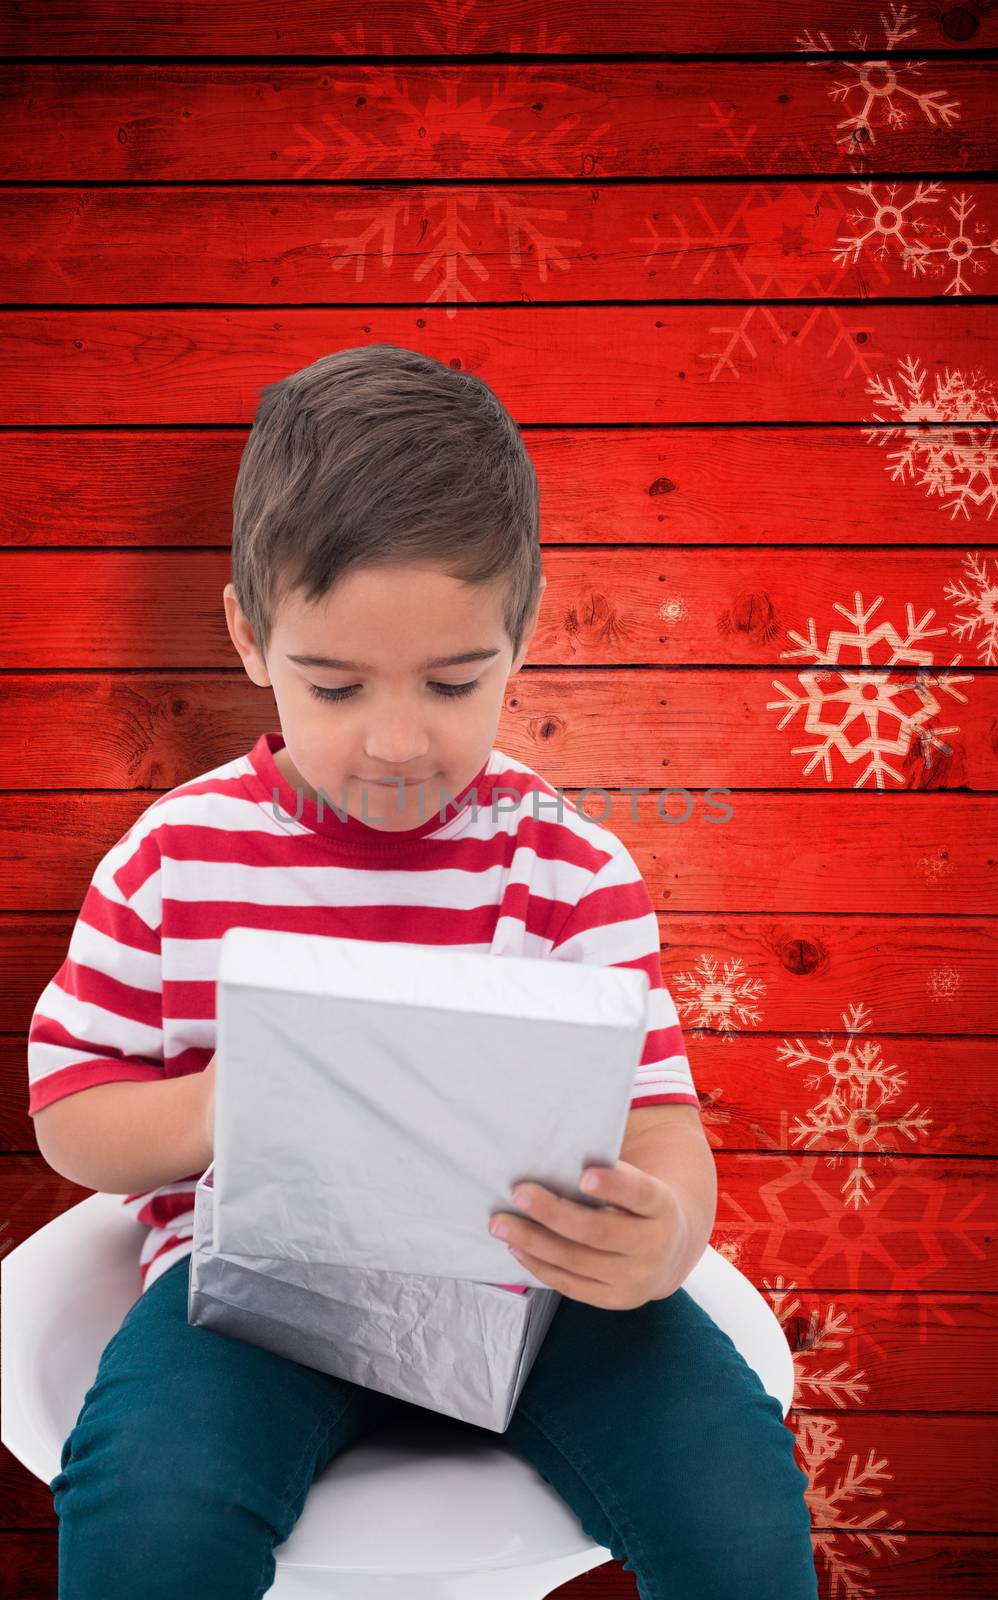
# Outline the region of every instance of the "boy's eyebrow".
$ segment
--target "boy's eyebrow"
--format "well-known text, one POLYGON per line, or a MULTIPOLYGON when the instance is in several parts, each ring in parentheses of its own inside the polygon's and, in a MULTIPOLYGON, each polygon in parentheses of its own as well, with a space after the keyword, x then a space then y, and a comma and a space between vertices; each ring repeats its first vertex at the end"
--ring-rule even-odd
MULTIPOLYGON (((493 659, 500 654, 499 648, 474 648, 455 655, 431 659, 423 664, 424 670, 493 659)), ((316 667, 350 671, 364 671, 368 669, 362 664, 335 658, 317 655, 293 654, 286 652, 287 659, 303 666, 316 667)))

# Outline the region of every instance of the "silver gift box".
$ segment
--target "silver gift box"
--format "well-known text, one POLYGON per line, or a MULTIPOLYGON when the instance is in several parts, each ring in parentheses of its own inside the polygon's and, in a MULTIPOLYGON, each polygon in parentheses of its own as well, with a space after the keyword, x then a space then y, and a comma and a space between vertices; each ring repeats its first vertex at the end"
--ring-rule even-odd
POLYGON ((515 1261, 487 1229, 493 1210, 516 1211, 510 1192, 518 1179, 531 1179, 583 1205, 599 1204, 577 1188, 584 1165, 612 1165, 618 1157, 647 1028, 648 979, 644 971, 235 927, 223 935, 218 973, 215 1160, 196 1187, 188 1321, 222 1331, 350 1381, 498 1432, 504 1431, 562 1296, 515 1261))

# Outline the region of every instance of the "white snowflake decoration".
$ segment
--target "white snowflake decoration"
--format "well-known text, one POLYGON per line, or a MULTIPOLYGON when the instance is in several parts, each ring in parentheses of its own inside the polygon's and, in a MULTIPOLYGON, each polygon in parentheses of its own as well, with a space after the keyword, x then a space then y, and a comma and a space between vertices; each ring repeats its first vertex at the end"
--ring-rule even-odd
POLYGON ((929 244, 923 236, 913 240, 904 256, 904 265, 917 275, 932 271, 938 276, 948 268, 953 272, 943 291, 947 294, 962 294, 970 291, 963 275, 965 267, 976 272, 984 271, 983 253, 998 254, 998 236, 993 232, 988 237, 988 229, 983 222, 970 223, 970 213, 976 209, 975 204, 966 193, 959 193, 948 208, 949 215, 954 219, 952 228, 946 221, 939 224, 940 244, 929 244))
POLYGON ((945 592, 948 598, 969 609, 958 612, 959 622, 950 629, 959 638, 972 639, 980 627, 981 663, 989 666, 998 665, 998 560, 994 560, 995 576, 988 577, 988 558, 975 552, 964 556, 964 565, 974 587, 970 588, 965 580, 947 584, 945 592))
MULTIPOLYGON (((944 90, 922 91, 909 81, 920 76, 927 64, 923 61, 898 61, 883 57, 858 63, 841 62, 841 68, 851 76, 834 82, 828 91, 831 98, 846 106, 859 104, 856 112, 838 123, 837 142, 852 154, 862 154, 876 142, 877 121, 890 128, 899 129, 907 126, 913 109, 919 110, 931 126, 949 125, 959 117, 958 101, 944 99, 944 90)), ((905 6, 892 5, 890 18, 881 12, 886 51, 893 50, 918 31, 910 26, 916 15, 905 6)), ((807 31, 795 39, 800 50, 807 51, 831 51, 834 47, 827 34, 822 31, 816 37, 807 31)), ((869 47, 867 36, 856 31, 850 35, 849 44, 852 49, 866 51, 869 47)))
POLYGON ((834 260, 843 267, 856 263, 864 250, 882 262, 892 253, 897 255, 905 269, 917 276, 941 276, 948 270, 951 274, 943 289, 946 294, 960 295, 971 292, 964 271, 983 272, 985 254, 998 254, 998 235, 980 220, 972 224, 969 214, 977 208, 967 193, 959 193, 947 209, 953 225, 941 219, 944 214, 935 210, 928 217, 914 214, 917 207, 935 205, 949 197, 941 184, 919 182, 908 199, 902 199, 902 185, 886 184, 881 198, 873 182, 849 186, 849 191, 861 195, 867 207, 850 210, 846 216, 855 232, 838 238, 834 260))
POLYGON ((659 618, 672 624, 677 624, 688 619, 689 615, 689 609, 686 601, 682 595, 676 594, 670 596, 659 606, 657 614, 659 618))
POLYGON ((899 363, 898 382, 875 375, 866 385, 875 400, 891 417, 874 410, 874 421, 888 426, 862 428, 866 439, 882 447, 895 439, 902 440, 901 448, 887 452, 888 469, 893 480, 919 482, 930 496, 939 495, 953 518, 960 511, 969 518, 971 506, 986 508, 989 520, 998 502, 998 453, 992 428, 969 425, 998 421, 998 398, 994 384, 977 369, 965 374, 959 369, 948 369, 936 374, 933 389, 928 391, 926 373, 915 356, 907 356, 899 363), (904 424, 920 424, 914 429, 904 424))
POLYGON ((856 208, 847 212, 847 219, 856 232, 836 240, 839 248, 834 255, 835 261, 844 266, 856 263, 865 247, 880 260, 884 260, 892 250, 903 257, 910 251, 914 236, 927 225, 924 220, 910 215, 917 205, 935 203, 941 190, 940 184, 919 182, 913 195, 907 201, 901 200, 901 186, 896 184, 885 185, 885 198, 877 199, 876 185, 869 183, 848 186, 848 192, 860 195, 868 204, 868 210, 856 208))
MULTIPOLYGON (((818 1036, 824 1054, 814 1052, 800 1040, 784 1040, 777 1053, 791 1068, 814 1062, 821 1070, 804 1078, 806 1087, 825 1090, 821 1098, 803 1118, 797 1117, 791 1130, 794 1141, 810 1149, 819 1138, 832 1137, 837 1145, 858 1154, 841 1188, 844 1202, 855 1209, 869 1200, 874 1180, 864 1166, 864 1156, 871 1150, 882 1151, 884 1135, 902 1136, 911 1143, 927 1132, 931 1119, 915 1105, 893 1119, 884 1115, 885 1108, 898 1097, 907 1081, 906 1074, 882 1060, 880 1043, 857 1038, 871 1023, 862 1003, 841 1013, 847 1041, 839 1046, 828 1032, 818 1036)), ((845 1158, 838 1152, 825 1158, 827 1166, 836 1167, 845 1158)))
POLYGON ((762 1014, 752 1003, 766 991, 762 980, 748 978, 743 972, 741 959, 736 958, 725 962, 723 976, 718 977, 718 962, 707 955, 702 955, 695 971, 674 975, 671 985, 680 1015, 693 1019, 691 1031, 695 1033, 716 1032, 727 1042, 732 1042, 734 1027, 733 1016, 743 1025, 758 1026, 762 1014))
POLYGON ((823 1592, 853 1600, 872 1600, 877 1591, 870 1565, 872 1556, 884 1561, 896 1556, 907 1538, 894 1519, 885 1527, 889 1512, 884 1497, 893 1477, 887 1458, 870 1449, 863 1466, 848 1444, 834 1417, 820 1414, 823 1409, 861 1409, 870 1387, 864 1371, 853 1371, 848 1357, 843 1355, 847 1335, 854 1333, 846 1312, 831 1302, 823 1312, 812 1302, 802 1337, 791 1337, 787 1324, 804 1321, 796 1285, 778 1276, 772 1286, 765 1280, 765 1288, 771 1293, 773 1310, 784 1329, 794 1354, 795 1390, 809 1409, 795 1414, 795 1441, 808 1482, 807 1499, 813 1525, 833 1531, 816 1543, 815 1556, 824 1568, 823 1592))
POLYGON ((950 999, 957 995, 962 986, 962 978, 956 970, 950 967, 933 969, 928 976, 926 984, 928 993, 933 1000, 950 999))
MULTIPOLYGON (((903 637, 891 622, 869 625, 884 596, 878 596, 866 609, 859 591, 855 593, 853 611, 834 601, 835 608, 852 624, 851 630, 832 630, 824 650, 818 644, 814 618, 809 618, 807 638, 793 630, 789 631, 799 648, 781 651, 781 657, 809 656, 823 667, 803 670, 796 677, 802 693, 776 679, 771 681, 785 700, 767 703, 767 708, 785 711, 778 727, 782 728, 802 709, 806 731, 817 736, 815 743, 793 747, 792 753, 810 755, 805 775, 822 761, 826 782, 833 782, 832 756, 837 753, 847 767, 867 763, 853 785, 858 789, 873 775, 880 790, 888 777, 903 787, 906 777, 887 758, 906 756, 917 739, 920 754, 930 766, 934 749, 952 753, 940 736, 958 732, 957 725, 940 728, 927 726, 942 709, 935 688, 965 703, 967 698, 955 685, 972 681, 972 675, 933 674, 933 653, 915 644, 946 629, 927 627, 935 612, 931 609, 917 622, 910 602, 906 605, 907 627, 903 637), (914 677, 892 671, 898 666, 915 668, 914 677), (873 659, 886 654, 885 662, 873 659)), ((957 666, 961 657, 955 656, 949 666, 957 666)))

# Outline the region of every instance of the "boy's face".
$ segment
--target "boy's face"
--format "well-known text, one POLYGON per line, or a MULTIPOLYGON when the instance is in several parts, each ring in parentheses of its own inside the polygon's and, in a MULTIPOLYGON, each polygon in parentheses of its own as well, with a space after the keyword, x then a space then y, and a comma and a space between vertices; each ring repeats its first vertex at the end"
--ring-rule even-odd
POLYGON ((300 591, 285 597, 275 615, 267 657, 262 656, 230 582, 222 592, 229 632, 253 683, 273 688, 285 744, 275 760, 289 783, 314 801, 318 790, 352 817, 384 831, 411 829, 434 815, 466 787, 485 762, 493 746, 507 680, 524 662, 538 614, 534 611, 515 661, 502 618, 503 588, 466 585, 436 568, 408 566, 354 571, 341 578, 317 604, 306 606, 300 591), (480 660, 430 667, 428 661, 474 651, 489 652, 480 660), (326 699, 315 690, 346 690, 347 694, 326 699), (345 666, 321 664, 320 657, 354 664, 345 666), (376 779, 405 779, 380 787, 376 779))

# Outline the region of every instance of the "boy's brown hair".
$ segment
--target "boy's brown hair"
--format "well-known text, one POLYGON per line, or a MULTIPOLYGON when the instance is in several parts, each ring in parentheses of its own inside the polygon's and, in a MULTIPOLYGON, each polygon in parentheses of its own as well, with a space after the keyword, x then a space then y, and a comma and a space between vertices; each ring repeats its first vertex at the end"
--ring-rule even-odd
POLYGON ((467 583, 505 583, 504 623, 516 654, 540 588, 539 495, 536 474, 515 422, 486 382, 405 347, 376 344, 339 350, 265 388, 242 456, 233 495, 232 584, 262 653, 267 652, 275 608, 283 596, 300 588, 313 604, 350 569, 407 564, 437 565, 467 583))

